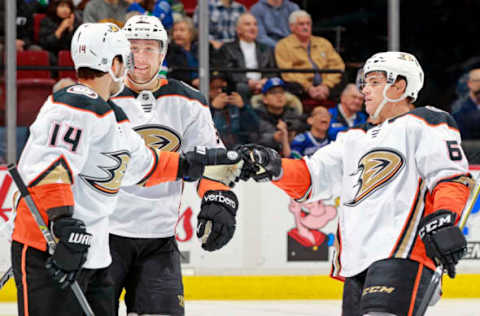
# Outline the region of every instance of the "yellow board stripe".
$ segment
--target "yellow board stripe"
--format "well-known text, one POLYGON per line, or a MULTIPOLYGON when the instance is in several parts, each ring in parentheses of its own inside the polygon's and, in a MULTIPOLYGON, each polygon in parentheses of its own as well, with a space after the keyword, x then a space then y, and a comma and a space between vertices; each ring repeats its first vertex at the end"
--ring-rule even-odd
MULTIPOLYGON (((324 275, 318 276, 309 276, 188 276, 184 276, 185 300, 264 300, 331 299, 341 299, 343 283, 324 275)), ((480 274, 458 274, 454 280, 444 277, 443 298, 480 298, 480 274)), ((0 291, 0 302, 16 301, 16 292, 14 283, 12 278, 0 291)))

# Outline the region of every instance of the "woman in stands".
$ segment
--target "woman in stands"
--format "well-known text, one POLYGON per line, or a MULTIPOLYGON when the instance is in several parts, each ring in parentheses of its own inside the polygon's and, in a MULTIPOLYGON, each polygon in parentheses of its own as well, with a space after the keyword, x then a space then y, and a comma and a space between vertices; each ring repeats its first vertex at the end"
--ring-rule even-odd
POLYGON ((40 22, 39 40, 39 44, 44 49, 50 52, 50 61, 53 66, 57 63, 57 55, 60 50, 69 50, 71 41, 75 30, 81 23, 74 13, 74 5, 72 0, 55 0, 50 2, 46 17, 40 22))

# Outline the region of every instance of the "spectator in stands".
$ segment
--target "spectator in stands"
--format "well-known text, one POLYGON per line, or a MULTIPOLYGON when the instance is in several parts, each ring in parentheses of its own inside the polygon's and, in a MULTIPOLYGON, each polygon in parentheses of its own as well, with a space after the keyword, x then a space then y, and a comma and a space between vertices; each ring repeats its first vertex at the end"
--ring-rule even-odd
MULTIPOLYGON (((244 5, 232 0, 208 0, 209 14, 209 37, 210 43, 215 47, 213 48, 218 49, 226 42, 233 41, 235 37, 236 27, 237 20, 239 16, 247 11, 244 5)), ((197 4, 194 14, 194 18, 195 26, 198 28, 199 19, 198 14, 199 9, 197 4)))
MULTIPOLYGON (((289 18, 292 34, 281 40, 277 44, 275 51, 276 61, 279 68, 318 69, 332 69, 345 70, 345 65, 342 59, 328 40, 322 37, 312 36, 312 23, 311 16, 305 11, 299 10, 292 13, 289 18)), ((329 98, 331 89, 341 81, 341 74, 299 73, 283 73, 282 76, 285 81, 301 85, 304 94, 310 98, 319 101, 324 101, 329 98)))
POLYGON ((236 145, 249 143, 255 140, 256 133, 258 129, 258 118, 254 111, 248 103, 245 103, 241 96, 237 92, 229 90, 227 80, 224 74, 217 72, 212 72, 210 86, 209 95, 212 115, 215 126, 222 140, 227 148, 234 148, 236 145))
POLYGON ((255 143, 270 147, 278 151, 284 157, 290 157, 291 154, 290 143, 301 128, 301 119, 292 108, 286 107, 285 84, 280 78, 275 77, 267 80, 262 89, 263 99, 263 105, 255 110, 260 119, 258 134, 258 138, 255 143))
POLYGON ((328 130, 328 137, 332 140, 336 139, 338 133, 356 125, 364 123, 367 121, 367 115, 362 110, 364 98, 363 94, 360 92, 355 84, 351 83, 346 85, 341 94, 340 98, 340 102, 336 107, 329 109, 331 116, 330 126, 328 130))
POLYGON ((76 18, 74 12, 74 5, 72 0, 54 0, 49 3, 46 17, 40 22, 39 41, 39 45, 41 46, 50 53, 50 63, 53 65, 57 64, 57 55, 60 50, 70 50, 71 42, 74 32, 81 23, 76 18))
POLYGON ((289 0, 259 0, 256 4, 251 7, 250 12, 255 16, 258 23, 259 34, 257 40, 261 43, 269 46, 273 48, 275 47, 278 41, 288 36, 291 32, 289 24, 289 17, 291 13, 300 9, 297 4, 289 0))
POLYGON ((127 9, 127 16, 126 21, 131 16, 137 14, 143 14, 152 15, 158 17, 161 21, 163 25, 166 30, 170 30, 173 25, 173 13, 171 5, 170 0, 138 0, 138 2, 133 2, 127 9))
MULTIPOLYGON (((287 91, 285 91, 286 104, 285 106, 293 109, 295 114, 302 116, 303 112, 303 107, 302 103, 298 97, 291 93, 287 91)), ((257 94, 259 95, 254 95, 251 99, 251 103, 253 108, 255 109, 261 107, 263 103, 263 95, 261 94, 257 94)))
POLYGON ((83 13, 83 22, 87 23, 106 22, 111 22, 122 28, 126 20, 127 8, 133 3, 137 0, 90 0, 85 6, 83 13))
MULTIPOLYGON (((172 30, 172 40, 168 48, 166 59, 167 66, 174 67, 189 67, 198 68, 198 43, 196 39, 197 32, 191 18, 186 16, 176 16, 172 30)), ((197 88, 199 87, 198 71, 188 71, 172 70, 168 75, 168 77, 183 81, 197 88)), ((210 55, 212 61, 215 58, 212 46, 210 44, 210 55)))
POLYGON ((331 116, 327 108, 320 106, 316 106, 312 111, 306 122, 310 125, 310 130, 297 135, 290 144, 291 150, 291 158, 300 158, 304 156, 309 156, 315 153, 320 148, 330 143, 330 140, 327 133, 329 128, 331 116))
POLYGON ((452 103, 452 114, 457 124, 463 139, 480 139, 480 68, 475 68, 469 71, 467 84, 469 93, 452 103))
MULTIPOLYGON (((40 46, 34 44, 33 39, 33 16, 39 6, 36 2, 32 2, 25 0, 17 0, 16 5, 17 9, 16 26, 16 51, 33 50, 41 50, 40 46)), ((3 54, 5 39, 5 11, 6 1, 0 1, 0 54, 3 54)))
MULTIPOLYGON (((219 55, 221 59, 225 62, 227 68, 276 68, 273 50, 268 46, 257 42, 256 40, 258 33, 257 22, 254 16, 248 12, 242 14, 237 21, 237 36, 234 42, 226 43, 220 48, 219 55)), ((259 72, 232 72, 230 75, 230 81, 235 83, 237 92, 243 97, 245 102, 249 102, 252 95, 260 93, 262 88, 268 77, 276 76, 278 74, 272 73, 267 73, 263 74, 259 72)))

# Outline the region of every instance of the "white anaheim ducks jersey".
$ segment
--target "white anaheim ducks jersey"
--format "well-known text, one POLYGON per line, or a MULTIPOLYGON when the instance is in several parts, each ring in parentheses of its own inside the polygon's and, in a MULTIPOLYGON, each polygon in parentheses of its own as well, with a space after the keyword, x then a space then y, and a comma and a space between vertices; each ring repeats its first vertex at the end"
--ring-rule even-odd
MULTIPOLYGON (((100 268, 107 267, 111 261, 108 238, 109 228, 109 216, 114 211, 118 195, 120 184, 132 185, 141 181, 152 168, 154 160, 153 152, 145 146, 143 140, 131 128, 123 111, 114 105, 106 102, 91 89, 83 85, 74 85, 61 90, 50 96, 41 109, 35 121, 30 127, 30 135, 19 163, 19 170, 22 177, 29 187, 49 183, 70 183, 74 198, 74 208, 73 217, 84 221, 88 232, 94 235, 84 268, 100 268)), ((22 242, 21 232, 16 232, 22 242)))
POLYGON ((369 267, 375 261, 391 257, 406 258, 421 262, 426 262, 423 244, 418 242, 417 229, 426 207, 432 207, 425 200, 427 192, 431 192, 439 182, 463 177, 468 174, 468 163, 460 146, 461 140, 453 118, 447 113, 431 107, 421 107, 401 116, 389 120, 377 126, 367 125, 362 128, 354 128, 339 134, 336 141, 320 149, 311 158, 305 158, 311 177, 311 186, 307 195, 309 200, 326 199, 340 193, 339 222, 333 262, 332 276, 340 278, 354 276, 369 267))
MULTIPOLYGON (((180 81, 170 79, 167 81, 162 79, 160 88, 153 92, 145 91, 137 93, 127 87, 116 97, 112 99, 127 115, 135 131, 142 136, 148 146, 154 147, 162 151, 189 151, 195 146, 216 147, 223 146, 217 135, 207 102, 203 95, 180 81)), ((110 231, 114 234, 126 237, 139 238, 160 238, 174 236, 176 223, 178 219, 183 185, 183 181, 177 181, 159 184, 153 187, 144 187, 134 186, 121 188, 116 211, 112 214, 110 231)))

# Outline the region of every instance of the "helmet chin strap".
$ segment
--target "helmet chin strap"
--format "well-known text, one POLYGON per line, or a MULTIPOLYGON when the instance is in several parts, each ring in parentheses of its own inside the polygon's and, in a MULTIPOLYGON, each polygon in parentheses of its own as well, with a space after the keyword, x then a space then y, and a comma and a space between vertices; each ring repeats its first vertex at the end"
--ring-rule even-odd
POLYGON ((109 74, 114 82, 119 84, 118 89, 115 93, 110 96, 110 97, 114 97, 118 95, 123 89, 124 85, 124 79, 127 74, 127 69, 124 70, 123 75, 116 77, 111 68, 109 70, 109 74))
POLYGON ((398 102, 402 100, 406 97, 406 93, 403 93, 399 98, 395 99, 391 99, 387 97, 386 93, 388 89, 392 84, 391 83, 386 85, 385 86, 383 90, 383 99, 381 103, 378 106, 376 110, 372 116, 371 114, 371 118, 375 120, 377 120, 378 119, 381 112, 387 102, 392 102, 390 103, 398 102))

